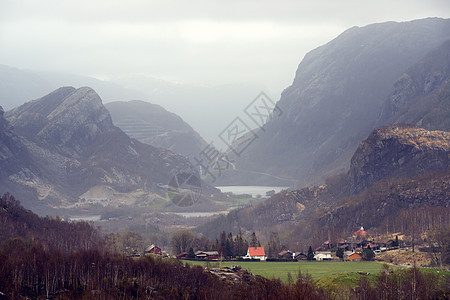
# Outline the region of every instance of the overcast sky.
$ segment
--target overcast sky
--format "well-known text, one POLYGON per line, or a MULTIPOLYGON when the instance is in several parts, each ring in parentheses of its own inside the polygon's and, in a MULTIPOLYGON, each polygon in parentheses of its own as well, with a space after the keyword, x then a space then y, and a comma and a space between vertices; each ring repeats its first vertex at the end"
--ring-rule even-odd
POLYGON ((216 85, 228 83, 255 83, 263 86, 275 97, 292 82, 298 64, 307 52, 329 41, 345 30, 353 26, 363 26, 371 23, 389 21, 403 21, 433 16, 450 18, 450 0, 368 1, 359 0, 353 1, 244 1, 218 1, 214 0, 196 1, 104 0, 0 0, 0 64, 26 69, 60 71, 93 76, 106 79, 119 76, 140 74, 185 83, 216 85))

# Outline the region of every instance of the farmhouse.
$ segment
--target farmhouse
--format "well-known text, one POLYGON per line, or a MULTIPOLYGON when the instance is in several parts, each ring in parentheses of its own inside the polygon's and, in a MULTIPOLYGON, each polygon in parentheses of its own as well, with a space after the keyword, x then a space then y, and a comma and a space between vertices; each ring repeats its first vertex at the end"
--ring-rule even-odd
POLYGON ((317 251, 314 256, 314 259, 318 261, 327 260, 331 260, 332 258, 332 256, 331 251, 317 251))
POLYGON ((219 258, 219 254, 218 251, 197 251, 195 254, 196 258, 201 259, 216 260, 219 258))
POLYGON ((153 244, 151 245, 145 250, 145 254, 149 254, 162 255, 162 249, 157 246, 153 244))
POLYGON ((189 258, 189 254, 187 252, 183 252, 175 256, 179 259, 185 259, 189 258))
POLYGON ((360 254, 356 252, 355 252, 351 254, 347 257, 348 260, 353 261, 361 261, 362 258, 360 254))
POLYGON ((299 261, 302 260, 304 261, 307 260, 307 255, 303 254, 305 253, 299 252, 301 253, 295 253, 295 259, 299 261))
POLYGON ((244 258, 242 259, 258 259, 263 261, 266 260, 265 251, 264 252, 264 247, 249 247, 246 255, 242 257, 244 258))
POLYGON ((292 252, 288 250, 285 250, 278 253, 278 257, 281 259, 293 259, 293 255, 294 256, 292 252))

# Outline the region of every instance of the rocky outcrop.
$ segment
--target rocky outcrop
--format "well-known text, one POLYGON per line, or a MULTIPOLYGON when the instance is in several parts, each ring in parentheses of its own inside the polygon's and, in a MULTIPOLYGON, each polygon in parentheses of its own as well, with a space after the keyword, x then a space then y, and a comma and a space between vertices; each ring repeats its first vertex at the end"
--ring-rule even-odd
POLYGON ((372 132, 366 140, 361 142, 351 160, 351 165, 348 174, 351 193, 357 193, 363 191, 376 181, 392 177, 405 177, 410 178, 414 176, 431 172, 441 172, 449 169, 450 159, 450 133, 443 131, 430 131, 419 128, 395 126, 392 127, 379 129, 372 132))
POLYGON ((282 94, 280 100, 277 104, 283 113, 275 116, 257 133, 258 137, 241 156, 236 158, 236 168, 247 178, 251 177, 244 171, 252 171, 252 177, 257 181, 258 173, 266 173, 283 178, 299 180, 299 186, 322 183, 327 176, 348 170, 350 160, 359 143, 375 128, 382 104, 388 97, 396 80, 407 70, 419 61, 428 53, 450 38, 450 20, 432 18, 400 23, 390 22, 349 29, 330 42, 308 53, 298 67, 294 81, 282 94))
MULTIPOLYGON (((3 170, 8 181, 20 186, 25 186, 36 191, 37 198, 54 207, 66 207, 77 204, 82 200, 81 195, 98 190, 103 190, 107 187, 122 194, 139 190, 142 199, 142 190, 148 199, 157 189, 157 184, 167 184, 173 175, 183 171, 189 171, 192 167, 187 159, 170 151, 144 144, 127 136, 124 132, 114 126, 108 111, 95 91, 87 87, 76 89, 72 87, 63 87, 43 97, 27 103, 6 113, 5 116, 14 129, 9 132, 17 137, 39 174, 26 172, 27 168, 23 167, 15 168, 9 167, 3 170)), ((102 194, 95 200, 107 204, 109 199, 102 194)), ((22 154, 16 154, 19 160, 23 159, 22 154)), ((12 193, 17 194, 15 190, 7 190, 12 193)))
POLYGON ((128 135, 144 143, 170 150, 190 158, 198 156, 201 151, 204 150, 207 144, 200 135, 179 116, 168 111, 158 105, 142 101, 130 101, 128 102, 112 102, 105 105, 111 115, 114 124, 124 131, 128 135))

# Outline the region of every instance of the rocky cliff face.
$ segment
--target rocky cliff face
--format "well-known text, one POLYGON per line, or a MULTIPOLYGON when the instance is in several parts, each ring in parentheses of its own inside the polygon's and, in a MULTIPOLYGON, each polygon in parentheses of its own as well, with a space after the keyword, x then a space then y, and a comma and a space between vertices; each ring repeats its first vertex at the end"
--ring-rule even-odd
MULTIPOLYGON (((129 193, 141 191, 140 197, 150 197, 158 183, 167 184, 175 173, 192 169, 186 158, 169 151, 147 145, 131 138, 112 124, 111 118, 98 95, 91 88, 79 88, 65 87, 57 90, 44 97, 25 104, 6 113, 5 116, 14 128, 12 132, 22 140, 23 147, 29 155, 30 159, 39 171, 39 176, 28 176, 22 168, 6 170, 9 181, 34 189, 38 198, 55 207, 66 207, 77 203, 84 198, 90 199, 94 202, 102 200, 102 204, 109 203, 114 192, 129 193)), ((8 191, 17 194, 13 189, 8 191)), ((122 198, 128 198, 123 193, 122 198)))
POLYGON ((130 101, 128 102, 112 102, 105 105, 109 111, 113 120, 114 124, 124 131, 128 135, 144 143, 170 150, 190 158, 197 156, 208 145, 198 133, 178 116, 166 110, 161 106, 142 101, 130 101))
POLYGON ((450 133, 443 131, 429 131, 421 128, 401 127, 394 126, 394 127, 378 129, 371 133, 369 137, 361 143, 352 158, 350 169, 348 174, 351 193, 357 193, 363 191, 376 181, 387 178, 405 177, 410 178, 417 175, 432 172, 442 172, 448 170, 450 166, 450 133))
POLYGON ((320 182, 330 175, 348 170, 350 158, 360 142, 374 129, 379 116, 381 104, 387 99, 395 81, 408 69, 425 56, 428 52, 437 47, 450 37, 450 20, 436 19, 425 19, 409 22, 399 23, 391 22, 351 28, 330 42, 308 53, 299 65, 293 84, 284 91, 278 104, 283 112, 280 116, 276 116, 258 132, 258 139, 237 160, 237 168, 241 171, 253 171, 253 178, 257 178, 256 172, 267 173, 283 178, 298 179, 300 186, 320 182))

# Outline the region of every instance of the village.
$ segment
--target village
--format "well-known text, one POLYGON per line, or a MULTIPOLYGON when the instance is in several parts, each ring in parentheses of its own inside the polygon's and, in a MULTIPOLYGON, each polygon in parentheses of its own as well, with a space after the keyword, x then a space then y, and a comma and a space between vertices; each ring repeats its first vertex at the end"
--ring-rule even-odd
MULTIPOLYGON (((381 241, 381 239, 372 237, 362 226, 354 232, 346 239, 341 239, 336 244, 328 240, 322 243, 322 245, 314 249, 310 246, 307 252, 294 252, 287 249, 281 251, 273 255, 269 256, 265 248, 259 245, 247 247, 247 255, 227 257, 218 250, 199 250, 195 251, 191 248, 187 251, 172 255, 168 252, 153 244, 146 248, 144 255, 154 255, 162 257, 170 257, 185 260, 222 261, 228 260, 237 261, 277 261, 281 262, 304 261, 362 261, 383 260, 377 258, 381 255, 395 250, 402 250, 406 251, 411 250, 407 247, 402 247, 402 242, 397 235, 392 239, 381 241)), ((134 256, 140 256, 139 254, 134 256)))

